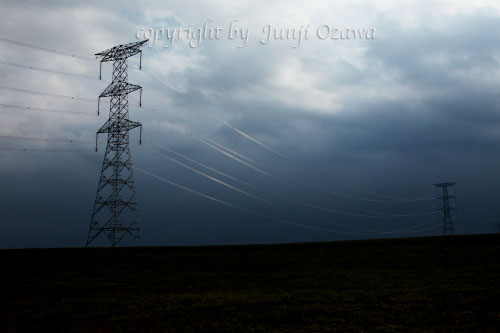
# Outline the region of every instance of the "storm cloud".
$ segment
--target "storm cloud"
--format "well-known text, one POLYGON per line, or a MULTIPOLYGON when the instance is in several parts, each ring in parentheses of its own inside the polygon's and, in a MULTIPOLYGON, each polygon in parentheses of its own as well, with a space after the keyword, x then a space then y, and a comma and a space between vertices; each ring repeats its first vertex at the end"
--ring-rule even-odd
MULTIPOLYGON (((133 164, 157 175, 209 195, 270 217, 266 218, 229 208, 136 172, 136 183, 145 245, 223 244, 310 241, 387 237, 383 232, 402 230, 435 219, 415 233, 393 233, 398 237, 440 234, 441 228, 422 230, 439 222, 438 216, 370 218, 352 215, 403 214, 428 209, 435 210, 435 201, 396 203, 381 195, 402 198, 413 198, 434 193, 433 182, 458 181, 456 233, 490 233, 498 197, 498 156, 500 121, 500 4, 490 1, 404 1, 351 2, 329 1, 189 1, 32 1, 24 2, 3 0, 0 8, 0 61, 94 77, 83 78, 0 64, 1 86, 96 100, 111 78, 111 65, 103 65, 103 81, 98 81, 99 65, 92 55, 118 44, 136 41, 136 33, 140 28, 201 27, 209 20, 224 29, 220 40, 204 40, 195 49, 185 40, 176 40, 166 49, 165 41, 143 48, 143 72, 138 71, 138 58, 129 59, 129 82, 143 86, 143 108, 138 108, 138 94, 130 97, 130 119, 143 122, 145 143, 138 146, 138 133, 131 134, 133 164), (237 193, 186 170, 150 150, 154 141, 255 186, 258 190, 224 179, 230 183, 278 204, 279 209, 237 193), (342 28, 376 28, 376 39, 318 39, 314 28, 324 24, 342 28), (251 169, 199 142, 198 134, 265 165, 261 168, 287 182, 280 182, 251 169), (267 25, 283 28, 311 27, 311 37, 295 48, 296 40, 273 40, 263 46, 263 28, 267 25), (240 42, 227 38, 227 29, 233 21, 250 30, 248 44, 239 49, 240 42), (228 128, 219 118, 287 157, 283 158, 228 128), (73 57, 18 45, 5 39, 90 58, 73 57), (351 214, 343 215, 287 201, 284 197, 351 214), (318 231, 277 221, 281 219, 339 233, 318 231), (307 184, 317 185, 346 195, 321 190, 307 184)), ((86 237, 106 140, 101 136, 98 153, 92 152, 93 143, 75 144, 0 139, 0 148, 90 150, 86 152, 22 152, 0 151, 1 209, 0 248, 82 246, 86 237)), ((107 104, 101 104, 101 116, 72 115, 4 108, 0 109, 0 135, 92 141, 107 115, 107 104)), ((0 103, 90 113, 96 113, 97 103, 38 95, 0 89, 0 103)))

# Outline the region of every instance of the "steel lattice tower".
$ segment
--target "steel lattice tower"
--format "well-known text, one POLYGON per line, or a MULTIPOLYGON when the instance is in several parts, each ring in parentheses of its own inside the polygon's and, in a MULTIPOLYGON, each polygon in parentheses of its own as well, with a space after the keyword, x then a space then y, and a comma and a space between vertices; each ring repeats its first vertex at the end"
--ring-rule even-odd
POLYGON ((438 211, 443 211, 443 234, 446 235, 450 234, 454 234, 453 220, 451 216, 451 211, 457 209, 452 205, 450 203, 450 199, 454 199, 456 197, 450 193, 449 188, 454 188, 456 182, 450 182, 448 183, 438 183, 433 185, 436 186, 436 190, 442 187, 442 196, 437 198, 437 199, 442 201, 442 207, 438 208, 438 211))
POLYGON ((102 63, 112 61, 113 63, 112 81, 99 97, 98 104, 99 106, 101 97, 110 97, 110 107, 109 118, 96 134, 96 152, 98 135, 108 133, 107 145, 102 165, 101 173, 86 243, 86 247, 101 234, 105 234, 113 247, 117 246, 128 233, 142 245, 140 222, 137 205, 136 192, 133 175, 133 170, 129 144, 129 131, 140 126, 140 144, 142 139, 142 124, 129 120, 128 94, 139 89, 142 97, 142 87, 128 83, 128 73, 127 58, 140 53, 142 63, 142 54, 141 47, 148 40, 120 45, 96 54, 97 59, 101 59, 100 67, 102 68, 102 63))

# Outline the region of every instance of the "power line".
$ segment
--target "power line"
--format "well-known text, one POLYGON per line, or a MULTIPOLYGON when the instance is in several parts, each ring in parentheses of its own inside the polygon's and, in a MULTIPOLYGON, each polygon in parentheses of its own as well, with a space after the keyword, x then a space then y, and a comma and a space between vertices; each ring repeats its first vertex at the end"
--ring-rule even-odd
POLYGON ((227 127, 244 137, 260 146, 265 149, 273 153, 278 156, 290 161, 290 158, 265 144, 248 134, 237 128, 233 126, 227 122, 213 115, 209 114, 209 115, 223 124, 227 127))
POLYGON ((359 191, 376 196, 382 197, 384 198, 393 199, 396 201, 400 201, 404 202, 411 201, 417 201, 433 195, 432 193, 427 195, 420 196, 420 197, 413 198, 409 198, 390 196, 386 195, 370 191, 357 187, 356 187, 359 191))
POLYGON ((402 229, 395 230, 391 231, 382 231, 370 229, 358 228, 354 228, 350 226, 342 225, 344 224, 332 223, 331 221, 321 220, 320 221, 349 229, 357 231, 359 231, 381 235, 394 234, 403 232, 427 225, 430 222, 436 218, 435 216, 422 223, 417 224, 419 225, 413 225, 413 226, 402 229))
POLYGON ((286 220, 265 215, 236 205, 228 202, 189 188, 185 186, 176 183, 163 177, 157 175, 145 170, 134 166, 134 169, 144 174, 176 187, 205 198, 212 201, 217 202, 223 205, 239 210, 258 216, 264 218, 287 224, 296 226, 317 231, 333 233, 342 234, 356 234, 358 235, 367 233, 355 233, 345 232, 311 226, 293 222, 286 220))
MULTIPOLYGON (((408 215, 396 216, 390 216, 371 215, 351 213, 338 210, 324 207, 309 203, 297 200, 280 194, 276 194, 276 195, 285 199, 301 205, 333 213, 343 215, 351 216, 355 217, 374 218, 381 218, 404 217, 408 217, 408 215)), ((411 215, 412 217, 421 216, 425 216, 430 215, 435 213, 433 212, 429 212, 431 213, 425 213, 413 215, 411 215)))
MULTIPOLYGON (((152 173, 146 170, 134 166, 134 169, 144 174, 161 181, 186 191, 205 198, 212 201, 216 202, 229 207, 249 213, 256 216, 272 220, 278 222, 291 225, 322 232, 326 232, 339 234, 360 235, 366 235, 371 233, 363 232, 349 232, 329 229, 321 228, 303 224, 290 221, 285 219, 277 218, 267 215, 248 209, 241 207, 223 200, 217 198, 192 189, 174 182, 170 180, 152 173)), ((424 225, 429 222, 427 222, 420 225, 424 225)), ((397 231, 396 233, 401 231, 397 231)))
POLYGON ((262 167, 266 167, 263 164, 256 161, 246 156, 218 143, 212 140, 207 138, 204 136, 200 134, 197 134, 197 136, 210 143, 239 157, 249 162, 253 163, 262 167))
MULTIPOLYGON (((192 136, 192 137, 215 150, 228 157, 252 169, 273 179, 280 182, 291 185, 290 183, 274 175, 269 172, 250 164, 231 154, 225 151, 206 140, 201 136, 192 136)), ((355 196, 350 195, 335 191, 316 185, 310 183, 298 181, 298 183, 314 188, 337 195, 349 198, 354 199, 372 202, 399 203, 406 202, 425 201, 434 200, 434 197, 401 201, 393 201, 373 199, 366 198, 355 196)), ((363 215, 364 217, 368 216, 363 215)))
MULTIPOLYGON (((251 141, 268 151, 287 160, 290 160, 287 156, 283 154, 263 143, 257 139, 237 128, 233 126, 227 122, 209 113, 208 113, 210 117, 211 117, 237 133, 251 141)), ((151 74, 144 72, 145 74, 149 76, 153 79, 158 82, 165 87, 169 88, 167 89, 173 90, 173 89, 151 74)))
MULTIPOLYGON (((291 160, 287 156, 279 152, 246 133, 214 115, 208 114, 213 118, 242 136, 257 144, 263 148, 287 160, 291 160)), ((304 184, 315 187, 322 190, 325 190, 333 194, 339 195, 355 199, 378 202, 410 202, 424 200, 433 200, 433 198, 417 198, 413 199, 392 197, 384 195, 378 195, 387 198, 395 199, 394 201, 380 200, 371 199, 365 198, 349 195, 334 191, 315 186, 314 184, 304 183, 304 184)), ((144 72, 147 75, 164 86, 173 91, 173 89, 169 87, 160 80, 151 74, 144 72)), ((223 146, 223 149, 230 151, 234 154, 244 158, 248 160, 248 158, 223 146)), ((200 135, 199 136, 208 141, 208 140, 200 135)), ((376 193, 370 192, 369 193, 377 195, 376 193)), ((256 161, 251 160, 252 162, 257 163, 256 161)), ((219 146, 219 144, 215 144, 219 146)))
MULTIPOLYGON (((163 145, 151 141, 151 143, 167 151, 204 168, 227 178, 240 183, 247 186, 259 191, 272 195, 277 195, 275 194, 263 189, 257 187, 253 185, 235 177, 202 163, 177 152, 163 145)), ((428 207, 428 208, 414 212, 402 214, 390 214, 378 212, 368 211, 369 213, 376 214, 381 214, 380 217, 404 217, 421 216, 418 214, 433 208, 434 207, 428 207)), ((288 197, 281 196, 282 199, 289 200, 288 197)))
POLYGON ((82 150, 70 150, 50 149, 42 149, 22 148, 18 148, 0 147, 0 151, 17 152, 52 152, 59 153, 80 152, 95 152, 95 150, 94 149, 82 150))
MULTIPOLYGON (((400 198, 392 197, 381 195, 382 196, 396 200, 383 200, 366 198, 347 194, 335 191, 328 189, 309 183, 305 182, 301 182, 302 184, 331 193, 336 195, 354 199, 374 202, 387 203, 403 203, 421 201, 427 201, 434 200, 433 194, 431 194, 412 199, 406 198, 400 198)), ((265 168, 265 166, 258 162, 242 154, 236 152, 199 134, 197 136, 203 140, 211 144, 229 152, 248 161, 253 163, 258 164, 265 168)), ((278 177, 274 176, 275 180, 278 177)))
MULTIPOLYGON (((354 233, 338 231, 327 229, 313 227, 292 222, 292 224, 321 231, 326 231, 345 234, 380 234, 397 233, 408 230, 416 228, 423 225, 427 224, 428 222, 411 227, 390 232, 384 231, 357 229, 351 227, 343 226, 354 230, 367 231, 363 233, 354 233)), ((93 150, 72 150, 50 149, 15 148, 0 148, 0 151, 21 152, 93 152, 93 150)), ((69 139, 61 139, 41 138, 33 137, 11 136, 0 136, 0 139, 10 139, 33 140, 40 140, 52 142, 86 143, 92 143, 92 141, 80 141, 69 139)), ((232 206, 231 207, 246 211, 257 215, 279 221, 287 221, 268 216, 242 208, 232 204, 228 204, 232 206)), ((195 193, 219 202, 223 203, 224 201, 211 197, 204 195, 197 191, 191 190, 195 193)))
MULTIPOLYGON (((268 172, 247 163, 238 158, 241 157, 254 163, 258 163, 253 160, 241 154, 235 152, 224 146, 215 143, 199 134, 195 136, 192 133, 191 136, 200 142, 244 165, 252 169, 281 182, 286 182, 278 177, 268 172), (226 152, 230 150, 233 154, 226 152), (237 154, 238 157, 233 156, 237 154)), ((425 201, 434 200, 434 197, 425 196, 414 199, 398 198, 394 198, 397 200, 381 200, 358 197, 358 196, 349 195, 314 185, 309 183, 302 183, 308 186, 342 196, 354 199, 375 202, 381 202, 392 203, 396 202, 400 203, 405 202, 425 201)), ((383 214, 386 216, 394 216, 398 217, 407 216, 417 216, 430 215, 431 213, 414 215, 413 213, 410 214, 383 214)), ((164 83, 150 74, 143 72, 146 74, 168 88, 164 83)), ((313 208, 318 208, 314 205, 306 204, 313 208)), ((367 215, 363 215, 364 217, 368 217, 367 215)))
POLYGON ((71 73, 60 71, 42 68, 37 67, 18 64, 9 62, 1 61, 0 60, 0 64, 21 68, 32 70, 41 71, 56 74, 66 75, 71 76, 83 78, 99 80, 100 79, 96 76, 91 76, 79 74, 71 73))
MULTIPOLYGON (((396 199, 394 201, 384 200, 380 200, 365 198, 360 197, 346 194, 328 189, 312 184, 306 182, 302 184, 304 184, 333 194, 355 199, 367 201, 392 203, 395 202, 407 202, 422 201, 433 200, 433 198, 424 198, 408 199, 392 197, 374 193, 372 192, 365 192, 372 194, 388 198, 396 199)), ((251 137, 247 134, 243 133, 226 122, 217 118, 216 119, 237 132, 262 146, 267 149, 283 157, 285 156, 280 153, 276 152, 276 151, 257 140, 251 137)), ((81 100, 92 101, 93 100, 74 97, 43 93, 33 92, 18 89, 17 91, 42 94, 48 96, 66 98, 77 99, 81 100)), ((56 71, 47 70, 43 69, 37 69, 52 72, 56 72, 60 74, 79 76, 88 78, 92 78, 91 77, 75 74, 56 71)), ((167 88, 171 89, 160 80, 148 73, 143 72, 167 88)), ((242 155, 223 146, 225 150, 231 151, 235 155, 242 156, 242 155)), ((244 158, 250 160, 254 163, 261 164, 246 157, 244 158)), ((55 52, 67 55, 66 53, 58 51, 55 52)), ((279 179, 275 176, 271 176, 275 179, 279 179)), ((20 65, 18 66, 29 67, 31 66, 27 66, 20 65)), ((0 87, 0 89, 7 89, 4 87, 0 87)), ((215 144, 218 146, 222 146, 219 144, 215 144)), ((241 160, 236 159, 237 162, 241 160)), ((245 162, 244 164, 248 166, 245 162)), ((260 170, 259 172, 264 170, 260 170)), ((250 166, 252 168, 254 167, 250 166)))
POLYGON ((0 139, 7 140, 11 140, 32 141, 37 141, 48 142, 61 143, 82 144, 90 144, 94 142, 92 141, 83 141, 71 139, 60 139, 44 138, 34 137, 16 136, 4 135, 0 135, 0 139))
POLYGON ((343 205, 352 209, 356 209, 373 214, 377 214, 381 216, 392 217, 405 217, 420 216, 419 214, 435 209, 434 205, 429 206, 426 208, 411 212, 407 213, 386 213, 378 211, 370 210, 358 207, 354 207, 346 204, 343 204, 343 205))
MULTIPOLYGON (((0 139, 10 139, 29 140, 42 141, 55 142, 78 143, 92 143, 92 141, 81 141, 70 139, 63 139, 41 138, 35 137, 13 136, 9 136, 5 135, 0 137, 0 139)), ((79 152, 83 151, 87 152, 91 150, 65 150, 43 149, 37 149, 15 148, 0 148, 0 150, 8 151, 29 152, 27 151, 36 152, 79 152)), ((428 223, 428 222, 421 224, 411 227, 394 231, 381 231, 362 229, 349 227, 342 225, 336 224, 339 226, 345 227, 353 230, 357 230, 369 233, 384 234, 394 233, 398 233, 404 231, 413 229, 428 223)), ((192 168, 187 167, 191 170, 192 168)))
POLYGON ((249 183, 230 175, 226 173, 211 167, 205 164, 191 158, 174 150, 169 148, 164 145, 161 145, 151 140, 150 142, 155 145, 171 153, 188 161, 204 168, 215 173, 232 180, 257 190, 262 191, 264 190, 262 190, 249 183))
MULTIPOLYGON (((298 182, 305 185, 311 187, 334 194, 336 195, 359 200, 374 202, 385 203, 403 203, 421 201, 427 201, 434 200, 433 194, 428 195, 413 199, 409 199, 387 200, 373 199, 350 195, 328 189, 310 183, 304 182, 298 182)), ((210 140, 203 136, 198 134, 197 136, 204 141, 199 140, 195 137, 197 140, 205 144, 219 152, 246 166, 258 171, 262 174, 263 170, 250 165, 247 163, 243 162, 238 158, 235 159, 235 156, 230 157, 231 153, 236 154, 240 157, 250 162, 256 163, 261 165, 263 165, 249 158, 244 155, 237 153, 222 145, 210 140), (227 150, 225 152, 221 150, 227 150)), ((265 175, 270 176, 274 179, 283 182, 285 182, 282 180, 266 171, 265 175)))
MULTIPOLYGON (((372 218, 383 218, 406 217, 412 217, 425 216, 430 215, 435 213, 433 212, 423 213, 430 209, 428 208, 415 212, 404 214, 394 214, 374 215, 358 214, 336 210, 316 205, 298 200, 276 193, 269 193, 269 191, 263 190, 256 187, 250 184, 242 182, 245 184, 250 186, 255 189, 278 197, 286 200, 290 202, 297 203, 304 206, 311 208, 317 209, 330 212, 337 214, 359 217, 372 218)), ((180 162, 173 159, 167 155, 161 154, 165 157, 184 167, 189 169, 194 172, 201 174, 206 177, 208 177, 215 181, 219 182, 219 180, 214 180, 213 177, 207 175, 198 170, 196 171, 192 168, 180 162)), ((161 145, 154 144, 164 149, 174 153, 179 156, 199 165, 206 168, 207 166, 176 152, 161 145)), ((237 181, 241 183, 242 181, 236 178, 220 172, 213 168, 209 167, 209 170, 213 171, 227 177, 228 176, 233 180, 237 181)), ((270 203, 276 206, 276 204, 270 203)))
POLYGON ((69 53, 65 52, 38 46, 5 38, 4 37, 0 37, 0 41, 3 42, 30 48, 39 50, 69 57, 82 59, 90 61, 95 61, 97 60, 88 57, 69 53))
POLYGON ((233 155, 212 144, 209 142, 204 140, 200 137, 196 136, 192 136, 192 137, 215 150, 228 157, 254 170, 275 180, 286 184, 290 185, 289 183, 275 176, 268 172, 248 163, 233 155))
POLYGON ((399 201, 391 200, 392 201, 384 200, 372 199, 346 194, 329 189, 313 184, 305 182, 302 183, 304 184, 314 188, 327 192, 340 196, 365 201, 384 203, 404 203, 409 202, 424 201, 428 201, 436 199, 433 197, 429 197, 429 196, 418 199, 400 200, 399 201))
MULTIPOLYGON (((414 198, 403 198, 393 197, 375 193, 373 191, 368 193, 387 198, 394 199, 392 200, 380 200, 360 197, 339 192, 324 188, 307 182, 303 182, 303 184, 321 190, 337 195, 342 196, 353 199, 375 202, 396 203, 403 203, 421 201, 427 201, 434 200, 434 197, 430 197, 430 195, 414 198)), ((285 159, 290 160, 287 156, 279 152, 246 133, 236 128, 230 124, 223 120, 213 115, 209 115, 213 118, 217 120, 227 127, 231 129, 246 138, 257 144, 267 150, 285 159)), ((175 90, 171 88, 153 75, 148 73, 144 71, 143 73, 147 75, 165 87, 175 92, 175 90)), ((229 148, 222 146, 224 150, 231 151, 229 148)), ((242 156, 238 153, 232 151, 232 154, 242 156)), ((198 136, 206 141, 210 142, 200 135, 198 136)), ((278 177, 274 176, 275 180, 278 177)), ((212 145, 216 145, 213 142, 212 145)), ((218 143, 217 146, 221 146, 218 143)), ((251 160, 255 163, 257 162, 251 160)))
POLYGON ((18 88, 9 87, 5 86, 0 86, 0 89, 18 92, 25 93, 41 95, 46 96, 76 100, 92 102, 96 102, 96 99, 85 98, 79 97, 70 96, 44 92, 30 90, 18 88))
POLYGON ((432 230, 442 226, 442 224, 440 223, 435 225, 434 225, 428 228, 417 230, 405 232, 406 233, 408 234, 413 233, 418 233, 420 232, 432 230))
MULTIPOLYGON (((258 172, 286 184, 290 184, 290 183, 274 175, 269 172, 248 163, 242 160, 243 159, 256 164, 263 165, 242 154, 236 152, 199 134, 192 134, 191 132, 190 136, 220 153, 258 172)), ((336 195, 354 199, 372 202, 387 203, 404 203, 435 200, 434 196, 430 197, 432 194, 412 199, 385 200, 367 198, 346 194, 305 182, 298 182, 304 185, 328 192, 336 195)))
POLYGON ((139 71, 142 73, 148 76, 159 83, 163 86, 172 91, 176 93, 177 93, 174 89, 170 87, 160 80, 150 74, 145 71, 139 71))
MULTIPOLYGON (((2 29, 0 29, 0 33, 3 33, 4 35, 11 36, 10 38, 27 40, 33 42, 37 43, 41 43, 41 42, 35 39, 22 35, 18 34, 17 30, 15 34, 10 31, 6 31, 2 29)), ((59 47, 59 44, 56 48, 52 48, 52 49, 67 53, 73 54, 77 54, 73 50, 62 48, 59 47)), ((82 55, 80 56, 85 57, 89 60, 98 61, 95 59, 89 54, 89 56, 82 55)), ((52 39, 48 41, 45 41, 41 44, 47 45, 45 44, 49 43, 53 41, 52 39)))
MULTIPOLYGON (((64 73, 60 73, 59 71, 59 74, 64 74, 71 75, 73 74, 64 73)), ((259 216, 264 216, 264 215, 257 213, 255 213, 261 215, 259 216)), ((37 68, 29 68, 31 69, 35 69, 37 68)), ((56 97, 61 97, 59 96, 53 96, 56 97)), ((44 70, 42 69, 37 69, 39 70, 44 70)), ((54 72, 58 72, 56 71, 51 71, 54 72)), ((81 76, 79 75, 74 75, 77 76, 81 76)), ((45 71, 49 71, 51 70, 47 70, 45 71)), ((22 150, 25 151, 27 150, 22 150)), ((294 222, 293 224, 295 224, 294 222)), ((21 66, 22 68, 22 65, 21 66)))
POLYGON ((151 149, 153 151, 159 154, 168 159, 174 163, 183 167, 195 173, 226 187, 243 194, 259 201, 264 202, 273 206, 278 206, 270 201, 254 195, 250 193, 235 186, 229 184, 216 178, 209 175, 195 168, 189 166, 157 150, 151 149))
MULTIPOLYGON (((371 199, 358 197, 356 196, 348 195, 338 192, 323 188, 312 184, 306 183, 305 182, 306 185, 315 187, 315 188, 330 192, 331 193, 338 195, 340 195, 351 198, 356 199, 369 201, 382 202, 387 202, 389 201, 371 199)), ((427 200, 432 200, 432 198, 430 199, 427 198, 423 199, 416 199, 402 200, 397 200, 406 202, 410 201, 427 200)), ((148 75, 157 81, 164 85, 163 82, 156 78, 150 74, 146 74, 148 75)), ((217 119, 226 125, 236 130, 225 122, 219 119, 217 119)), ((237 153, 240 157, 242 155, 233 151, 233 153, 237 153)), ((277 179, 278 178, 274 176, 273 178, 277 179)), ((237 132, 241 134, 239 130, 237 132)), ((249 135, 245 135, 246 138, 249 135)), ((256 162, 250 159, 248 159, 254 162, 256 162)), ((61 96, 56 96, 59 97, 63 97, 61 96)), ((27 67, 30 68, 32 67, 27 67)), ((64 73, 67 74, 69 73, 64 73)))
POLYGON ((36 107, 24 106, 5 104, 0 104, 1 107, 6 108, 35 111, 49 112, 52 113, 69 114, 78 115, 93 116, 97 116, 97 114, 91 113, 73 111, 69 111, 53 109, 40 108, 36 107))
MULTIPOLYGON (((320 187, 316 185, 308 183, 304 183, 304 184, 333 194, 355 199, 376 202, 385 202, 389 203, 396 202, 407 202, 422 201, 433 200, 433 198, 424 198, 424 197, 413 199, 408 199, 393 197, 362 190, 365 192, 383 197, 395 199, 394 201, 370 199, 346 194, 328 189, 320 187)), ((285 156, 248 135, 237 129, 221 119, 215 118, 216 119, 245 137, 278 155, 285 157, 285 156)), ((144 73, 167 88, 172 89, 150 73, 143 72, 144 73)), ((29 46, 39 49, 41 48, 23 43, 0 38, 0 41, 6 41, 18 44, 23 44, 23 46, 29 46)), ((57 96, 53 94, 47 94, 39 93, 48 96, 77 99, 91 101, 90 99, 75 98, 68 96, 57 96)), ((71 75, 92 78, 76 74, 40 69, 36 69, 51 72, 56 72, 60 74, 71 75)), ((64 52, 42 48, 43 50, 65 55, 76 56, 65 52, 64 52)), ((241 156, 241 154, 233 151, 226 147, 223 148, 233 153, 233 154, 241 156)), ((50 8, 45 7, 46 9, 51 10, 50 8)), ((37 92, 29 92, 33 94, 37 92)), ((257 163, 253 159, 252 162, 257 163)), ((0 87, 0 89, 6 89, 1 87, 0 87)), ((272 176, 276 179, 278 177, 272 176)), ((82 58, 91 59, 86 57, 82 58)), ((38 6, 42 7, 44 6, 40 5, 38 6)), ((22 92, 28 92, 27 90, 22 92)), ((86 22, 92 24, 91 22, 86 22)))

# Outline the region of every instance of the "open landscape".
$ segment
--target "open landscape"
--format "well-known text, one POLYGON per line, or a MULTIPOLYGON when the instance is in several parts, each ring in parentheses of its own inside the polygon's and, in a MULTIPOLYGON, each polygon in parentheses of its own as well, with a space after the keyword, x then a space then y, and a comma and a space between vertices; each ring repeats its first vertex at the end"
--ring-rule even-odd
POLYGON ((496 211, 500 199, 500 1, 485 0, 465 1, 368 1, 142 0, 126 1, 0 0, 0 282, 0 332, 500 332, 500 220, 496 211))
POLYGON ((138 331, 368 331, 497 331, 500 324, 500 266, 498 259, 500 236, 494 235, 463 236, 266 245, 230 246, 52 249, 0 250, 2 281, 2 331, 13 332, 38 331, 114 331, 134 329, 138 331))

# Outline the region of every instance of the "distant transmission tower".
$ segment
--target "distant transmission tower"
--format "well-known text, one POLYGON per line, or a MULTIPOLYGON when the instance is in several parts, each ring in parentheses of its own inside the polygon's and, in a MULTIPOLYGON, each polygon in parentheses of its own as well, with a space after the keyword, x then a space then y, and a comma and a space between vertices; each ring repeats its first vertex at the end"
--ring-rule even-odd
POLYGON ((433 185, 436 186, 436 190, 439 190, 439 188, 442 188, 442 195, 443 196, 436 198, 442 202, 442 207, 438 208, 438 211, 443 211, 443 234, 445 235, 454 234, 454 230, 452 220, 451 211, 457 208, 450 204, 450 199, 454 199, 456 197, 450 194, 449 188, 454 188, 456 182, 450 182, 448 183, 438 183, 433 185))
POLYGON ((493 231, 496 233, 500 234, 500 223, 495 223, 491 224, 493 225, 493 231))
POLYGON ((101 97, 110 97, 110 107, 109 118, 96 134, 96 152, 98 135, 102 133, 108 133, 107 144, 87 239, 86 247, 101 234, 106 235, 113 247, 117 246, 127 234, 131 236, 142 244, 140 224, 129 143, 129 131, 140 126, 140 144, 142 139, 142 124, 129 120, 128 94, 139 89, 141 93, 140 105, 142 97, 142 87, 128 83, 128 72, 127 59, 137 54, 141 54, 140 69, 142 65, 142 52, 139 48, 148 41, 146 40, 138 42, 120 45, 96 54, 96 58, 101 59, 100 68, 103 62, 113 61, 112 83, 99 95, 99 103, 101 97))

